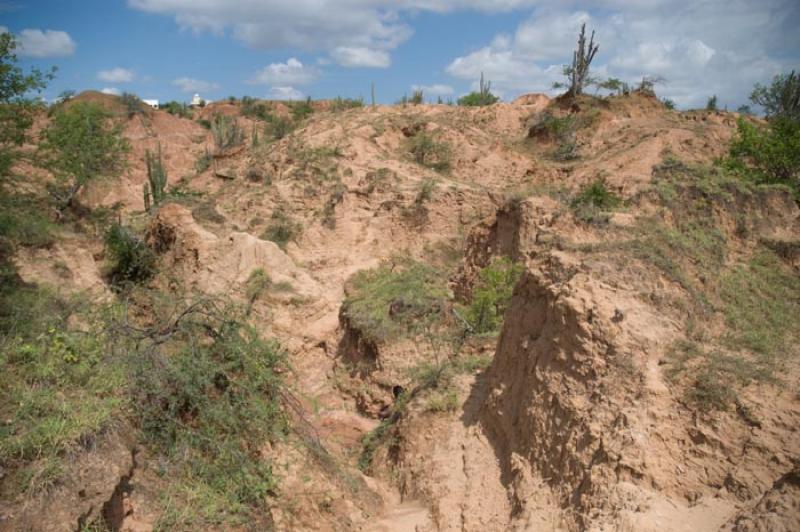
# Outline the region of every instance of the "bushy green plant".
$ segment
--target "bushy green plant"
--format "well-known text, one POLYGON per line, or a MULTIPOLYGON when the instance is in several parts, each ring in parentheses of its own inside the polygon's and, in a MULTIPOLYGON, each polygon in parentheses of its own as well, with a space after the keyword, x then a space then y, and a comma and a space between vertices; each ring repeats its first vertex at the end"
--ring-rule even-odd
POLYGON ((718 100, 716 95, 712 95, 712 96, 708 98, 705 108, 708 111, 717 111, 718 109, 718 100))
POLYGON ((605 182, 602 178, 599 178, 581 189, 577 196, 572 200, 571 205, 577 218, 588 223, 601 223, 607 221, 608 218, 606 213, 620 206, 622 202, 621 198, 607 188, 605 182))
POLYGON ((771 119, 775 118, 788 119, 796 122, 800 121, 800 73, 793 70, 792 72, 775 76, 770 86, 763 86, 757 83, 750 97, 751 101, 763 108, 767 117, 771 119))
POLYGON ((51 187, 51 193, 61 209, 71 206, 77 194, 87 183, 98 178, 114 176, 124 168, 126 154, 129 148, 127 141, 122 135, 122 125, 114 121, 110 113, 98 104, 87 102, 77 102, 56 112, 51 123, 42 134, 43 139, 39 147, 39 156, 44 166, 51 170, 56 177, 57 183, 51 187))
POLYGON ((134 370, 134 389, 138 392, 136 413, 146 438, 158 450, 183 466, 185 481, 197 483, 214 493, 227 506, 219 509, 220 517, 226 514, 247 514, 249 507, 264 503, 264 498, 275 490, 277 482, 269 462, 259 454, 262 445, 281 436, 287 424, 280 405, 281 377, 276 370, 285 360, 284 352, 277 344, 259 339, 254 329, 232 320, 229 313, 209 303, 204 310, 211 319, 197 315, 198 323, 187 320, 180 323, 172 341, 173 352, 156 351, 153 355, 141 358, 134 370))
POLYGON ((419 105, 424 103, 424 94, 422 89, 416 89, 418 90, 413 90, 412 95, 407 102, 413 105, 419 105))
POLYGON ((136 95, 128 92, 124 92, 120 97, 120 101, 123 105, 129 117, 133 117, 135 114, 143 112, 144 108, 143 105, 144 105, 140 98, 136 95))
POLYGON ((293 220, 289 214, 283 208, 276 208, 273 212, 262 238, 276 243, 280 248, 285 250, 288 243, 296 238, 300 233, 301 228, 299 224, 293 220))
POLYGON ((7 32, 1 32, 0 37, 0 180, 7 176, 11 168, 16 148, 22 145, 26 138, 26 133, 32 124, 35 110, 41 106, 29 96, 33 93, 41 92, 54 76, 54 70, 46 73, 36 69, 31 69, 26 75, 17 64, 17 58, 14 52, 17 45, 14 36, 7 32))
POLYGON ((244 142, 244 131, 239 125, 235 117, 228 116, 220 113, 213 114, 211 122, 211 130, 217 151, 220 152, 239 146, 244 142))
POLYGON ((367 338, 377 343, 400 337, 417 334, 429 324, 442 318, 443 306, 448 295, 442 275, 434 269, 421 263, 409 260, 405 260, 398 264, 392 265, 385 264, 375 269, 362 271, 354 275, 348 282, 347 295, 342 312, 367 338))
POLYGON ((424 131, 421 131, 409 139, 408 145, 408 149, 416 162, 421 165, 439 171, 445 171, 450 169, 452 158, 452 151, 450 145, 445 141, 439 141, 432 135, 424 131))
POLYGON ((491 105, 499 101, 499 97, 491 93, 491 81, 485 81, 482 72, 479 84, 479 91, 474 91, 466 95, 461 97, 457 100, 457 104, 461 106, 486 106, 491 105))
POLYGON ((160 105, 160 109, 165 111, 172 115, 177 116, 181 118, 192 119, 192 111, 190 107, 186 104, 175 101, 170 101, 164 103, 160 105))
POLYGON ((784 118, 773 119, 765 126, 759 126, 741 117, 737 125, 737 134, 731 144, 729 157, 725 162, 726 167, 741 176, 753 180, 758 183, 780 183, 790 186, 800 199, 800 122, 784 118))
POLYGON ((497 333, 501 325, 505 311, 511 299, 514 287, 522 274, 522 265, 513 262, 506 258, 494 258, 490 264, 480 270, 477 282, 473 291, 472 300, 466 311, 466 318, 475 334, 497 333))
POLYGON ((149 247, 127 227, 119 223, 114 223, 107 232, 105 238, 105 244, 110 263, 109 277, 113 285, 121 285, 125 283, 137 283, 145 281, 154 275, 156 267, 156 257, 149 247))
POLYGON ((213 157, 207 148, 198 158, 195 162, 195 169, 199 174, 205 171, 212 165, 213 157))

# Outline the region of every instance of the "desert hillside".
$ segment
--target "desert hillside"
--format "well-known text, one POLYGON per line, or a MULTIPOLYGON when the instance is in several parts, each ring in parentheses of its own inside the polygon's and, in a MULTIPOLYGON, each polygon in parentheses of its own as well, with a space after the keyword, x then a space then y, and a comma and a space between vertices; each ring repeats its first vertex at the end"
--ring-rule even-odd
POLYGON ((759 128, 765 120, 716 110, 671 111, 648 89, 625 94, 552 99, 539 93, 479 107, 411 103, 371 106, 350 100, 283 102, 237 99, 169 113, 99 93, 84 93, 38 114, 6 188, 0 255, 3 277, 0 354, 0 530, 246 530, 487 531, 526 530, 737 531, 800 530, 800 352, 800 209, 790 187, 744 179, 725 160, 740 120, 759 128), (126 145, 114 175, 91 179, 58 209, 51 200, 59 178, 40 147, 63 115, 101 108, 126 145))

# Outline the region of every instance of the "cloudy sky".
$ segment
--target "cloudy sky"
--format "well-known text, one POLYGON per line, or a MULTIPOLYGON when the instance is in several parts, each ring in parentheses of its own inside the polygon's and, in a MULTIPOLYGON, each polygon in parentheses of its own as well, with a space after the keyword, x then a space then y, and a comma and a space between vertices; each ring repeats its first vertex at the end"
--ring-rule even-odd
POLYGON ((562 65, 570 60, 580 24, 595 29, 600 48, 593 73, 634 82, 645 76, 658 76, 666 80, 656 88, 659 96, 671 98, 682 108, 704 105, 709 95, 718 94, 720 105, 735 108, 745 102, 754 82, 768 82, 774 74, 800 68, 800 0, 508 0, 0 0, 0 27, 17 35, 21 62, 26 65, 59 68, 58 77, 45 95, 51 99, 64 90, 96 89, 111 92, 134 92, 143 98, 188 100, 195 91, 210 99, 246 95, 277 98, 369 97, 370 85, 374 81, 379 102, 391 103, 418 87, 430 98, 456 98, 475 87, 482 71, 492 82, 493 91, 507 100, 526 92, 552 92, 552 83, 561 79, 562 65))

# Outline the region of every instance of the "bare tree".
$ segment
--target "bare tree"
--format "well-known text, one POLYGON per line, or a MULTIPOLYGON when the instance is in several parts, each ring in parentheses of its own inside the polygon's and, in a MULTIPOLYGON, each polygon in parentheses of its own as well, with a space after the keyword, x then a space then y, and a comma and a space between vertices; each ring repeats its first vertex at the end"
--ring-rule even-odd
POLYGON ((587 47, 585 36, 585 24, 584 22, 579 35, 577 48, 573 54, 573 61, 571 66, 567 70, 570 83, 568 94, 573 97, 583 93, 583 89, 587 83, 590 64, 598 51, 599 45, 594 43, 595 32, 593 30, 587 47))

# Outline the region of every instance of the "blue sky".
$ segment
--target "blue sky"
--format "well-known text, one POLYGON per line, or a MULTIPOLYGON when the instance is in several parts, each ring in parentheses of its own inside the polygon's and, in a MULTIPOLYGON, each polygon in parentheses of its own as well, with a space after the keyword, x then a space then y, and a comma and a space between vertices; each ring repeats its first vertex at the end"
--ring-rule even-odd
POLYGON ((581 22, 596 30, 600 47, 594 73, 634 82, 644 76, 660 76, 666 80, 656 88, 659 95, 675 100, 680 107, 702 106, 710 95, 717 94, 721 105, 734 108, 745 102, 754 82, 767 83, 773 75, 800 67, 800 3, 796 0, 600 0, 595 2, 538 0, 183 0, 0 0, 0 25, 18 36, 22 64, 41 67, 58 66, 58 76, 45 95, 50 100, 67 88, 133 92, 143 98, 188 100, 195 91, 210 99, 246 94, 257 97, 369 97, 370 83, 375 82, 379 102, 392 103, 417 86, 424 87, 427 98, 456 97, 474 88, 481 71, 493 82, 493 90, 507 100, 525 92, 552 92, 551 83, 560 79, 561 65, 569 60, 581 22))

